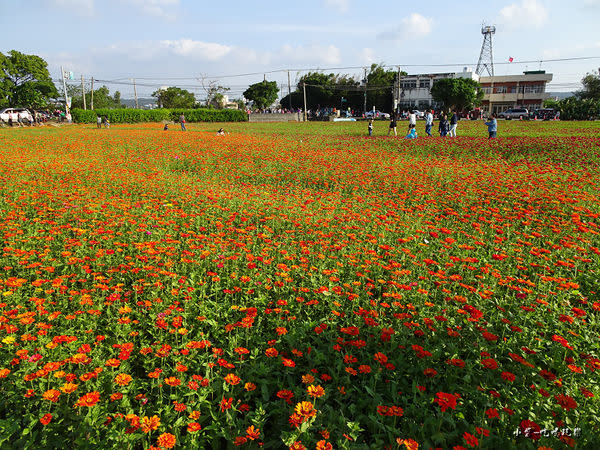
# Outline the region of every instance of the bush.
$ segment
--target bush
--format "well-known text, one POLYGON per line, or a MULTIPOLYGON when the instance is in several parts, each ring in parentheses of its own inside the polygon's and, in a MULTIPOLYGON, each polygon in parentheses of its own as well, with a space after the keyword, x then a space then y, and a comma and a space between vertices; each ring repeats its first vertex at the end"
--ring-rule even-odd
POLYGON ((111 123, 130 123, 171 121, 178 122, 181 114, 185 114, 186 122, 240 122, 248 120, 248 115, 243 111, 237 110, 193 109, 159 109, 151 110, 129 109, 101 109, 91 110, 73 109, 72 112, 73 121, 77 123, 96 123, 96 116, 107 116, 111 123))
POLYGON ((579 99, 575 97, 569 97, 558 102, 557 107, 561 114, 560 117, 561 120, 592 120, 600 118, 600 100, 588 99, 579 99))

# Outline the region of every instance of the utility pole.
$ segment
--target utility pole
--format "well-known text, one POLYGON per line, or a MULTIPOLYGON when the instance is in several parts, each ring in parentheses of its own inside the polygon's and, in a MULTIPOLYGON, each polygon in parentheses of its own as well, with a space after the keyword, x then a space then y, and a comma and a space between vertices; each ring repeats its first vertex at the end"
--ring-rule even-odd
POLYGON ((291 93, 290 76, 289 70, 287 71, 288 81, 288 90, 289 106, 290 112, 292 109, 292 104, 291 93))
POLYGON ((364 105, 363 109, 365 115, 367 111, 367 69, 365 66, 364 71, 364 105))
POLYGON ((94 110, 94 79, 92 76, 91 81, 91 110, 94 110))
POLYGON ((66 85, 65 78, 65 73, 62 66, 61 67, 61 74, 63 85, 63 89, 65 101, 65 113, 68 113, 69 110, 68 105, 68 101, 66 85))
POLYGON ((84 78, 82 74, 81 76, 81 80, 82 94, 84 110, 87 110, 86 103, 85 91, 84 82, 84 78))
POLYGON ((306 90, 306 84, 307 83, 303 82, 303 87, 304 105, 304 122, 308 121, 307 120, 307 109, 306 90))
POLYGON ((133 79, 134 95, 135 101, 135 105, 136 109, 139 109, 138 100, 137 94, 136 85, 135 79, 133 79))

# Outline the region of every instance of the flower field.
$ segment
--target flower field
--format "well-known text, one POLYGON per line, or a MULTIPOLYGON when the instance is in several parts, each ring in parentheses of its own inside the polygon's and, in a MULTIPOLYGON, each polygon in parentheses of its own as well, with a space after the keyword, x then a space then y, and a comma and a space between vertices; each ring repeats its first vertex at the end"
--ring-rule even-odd
POLYGON ((186 133, 145 124, 101 130, 86 126, 0 130, 0 232, 3 240, 0 273, 0 448, 264 448, 323 449, 600 448, 600 126, 586 123, 500 123, 500 139, 488 142, 484 125, 461 122, 457 139, 366 138, 366 124, 226 124, 227 136, 214 136, 219 125, 198 124, 186 133))

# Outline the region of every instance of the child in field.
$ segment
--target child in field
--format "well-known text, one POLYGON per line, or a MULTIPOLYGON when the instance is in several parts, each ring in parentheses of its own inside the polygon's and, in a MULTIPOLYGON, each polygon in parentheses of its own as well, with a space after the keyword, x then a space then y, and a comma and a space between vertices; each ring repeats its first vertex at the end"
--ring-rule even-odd
POLYGON ((497 132, 497 121, 495 117, 495 114, 492 114, 489 121, 484 123, 487 127, 488 126, 489 139, 496 138, 497 132))
POLYGON ((222 136, 225 135, 225 132, 223 128, 221 128, 217 131, 216 135, 218 136, 222 136))
POLYGON ((450 125, 447 119, 447 115, 445 114, 444 114, 441 119, 439 125, 439 132, 441 137, 446 137, 450 128, 450 125))
POLYGON ((368 129, 368 135, 371 136, 372 136, 373 132, 373 119, 369 120, 368 129))
POLYGON ((166 131, 168 131, 169 127, 168 129, 168 123, 165 123, 164 126, 163 130, 166 131))
POLYGON ((416 130, 416 126, 411 124, 409 130, 408 134, 405 137, 405 139, 416 139, 418 136, 416 130))

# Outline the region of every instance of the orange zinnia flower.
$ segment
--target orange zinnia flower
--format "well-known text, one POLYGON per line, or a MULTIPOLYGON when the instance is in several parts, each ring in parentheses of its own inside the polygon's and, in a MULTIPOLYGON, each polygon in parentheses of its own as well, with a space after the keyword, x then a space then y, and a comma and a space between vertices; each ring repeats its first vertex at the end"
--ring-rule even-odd
POLYGON ((260 429, 256 428, 252 425, 253 426, 249 426, 246 430, 246 437, 250 440, 254 440, 259 438, 260 436, 260 429))
POLYGON ((173 434, 169 433, 162 433, 158 438, 157 442, 158 446, 164 448, 169 449, 174 447, 176 443, 176 438, 173 434))
POLYGON ((78 388, 78 384, 72 383, 66 383, 59 389, 63 392, 67 394, 69 394, 73 392, 78 388))
POLYGON ((125 386, 129 384, 132 380, 132 377, 129 375, 124 373, 120 373, 114 378, 115 383, 121 386, 125 386))
POLYGON ((97 391, 92 391, 94 392, 87 393, 80 397, 80 399, 76 402, 75 406, 80 407, 91 407, 96 405, 99 400, 101 394, 97 391))
POLYGON ((308 418, 316 415, 316 411, 314 408, 313 404, 310 402, 304 401, 296 404, 295 408, 295 412, 300 416, 308 418))
POLYGON ((144 416, 141 420, 141 428, 144 433, 149 433, 154 430, 158 429, 160 425, 160 418, 155 415, 151 417, 144 416))
POLYGON ((44 400, 52 402, 56 402, 58 399, 60 395, 60 391, 55 389, 52 389, 45 391, 42 396, 44 400))
POLYGON ((48 425, 51 421, 53 416, 51 415, 53 414, 46 413, 48 414, 44 414, 39 420, 42 425, 48 425))
POLYGON ((231 385, 235 385, 239 384, 241 380, 239 377, 232 373, 228 373, 224 378, 225 382, 231 385))
POLYGON ((167 385, 175 387, 180 385, 181 384, 181 380, 175 377, 169 377, 165 379, 165 382, 167 385))
POLYGON ((200 424, 196 422, 192 422, 188 424, 187 429, 188 432, 193 433, 200 431, 202 428, 200 424))
POLYGON ((320 385, 314 386, 315 385, 312 385, 308 386, 307 391, 308 395, 313 398, 318 398, 322 397, 325 393, 324 389, 320 385))

